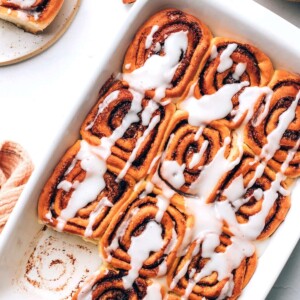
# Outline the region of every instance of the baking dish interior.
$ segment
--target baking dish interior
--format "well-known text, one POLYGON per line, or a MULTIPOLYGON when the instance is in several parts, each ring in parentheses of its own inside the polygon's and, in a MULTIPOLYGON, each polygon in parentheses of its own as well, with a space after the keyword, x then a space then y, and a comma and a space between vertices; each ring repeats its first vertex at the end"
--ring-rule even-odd
MULTIPOLYGON (((52 171, 64 152, 78 137, 79 128, 86 115, 95 102, 100 86, 113 74, 120 70, 125 52, 135 33, 139 27, 146 19, 159 10, 170 7, 179 8, 196 16, 209 26, 215 36, 233 37, 254 44, 266 53, 271 59, 276 68, 284 68, 294 72, 300 69, 300 54, 295 41, 300 40, 300 33, 297 28, 250 0, 232 0, 230 5, 221 0, 160 0, 140 0, 132 9, 125 23, 121 25, 119 33, 115 40, 110 46, 103 58, 90 74, 84 74, 90 78, 90 86, 82 86, 82 92, 76 100, 69 117, 65 121, 65 125, 57 136, 57 142, 53 145, 49 145, 48 160, 36 169, 13 213, 0 239, 0 298, 17 299, 42 299, 44 296, 32 294, 27 289, 18 289, 20 277, 24 271, 30 255, 35 247, 43 226, 38 223, 37 214, 37 200, 42 188, 52 171)), ((248 286, 244 291, 240 299, 263 299, 271 288, 299 238, 300 234, 300 227, 295 225, 300 214, 300 203, 297 199, 300 192, 300 186, 296 184, 292 198, 292 207, 285 221, 271 239, 258 247, 262 253, 257 270, 248 286)), ((72 248, 72 245, 80 244, 79 238, 65 234, 61 234, 61 238, 67 242, 65 246, 72 248)), ((85 252, 78 251, 76 259, 80 262, 84 260, 85 252)), ((89 248, 93 255, 97 255, 97 247, 92 244, 89 248)), ((91 262, 91 268, 98 266, 99 262, 91 262)), ((48 229, 49 235, 56 235, 48 229)), ((40 290, 47 289, 41 285, 40 290)))

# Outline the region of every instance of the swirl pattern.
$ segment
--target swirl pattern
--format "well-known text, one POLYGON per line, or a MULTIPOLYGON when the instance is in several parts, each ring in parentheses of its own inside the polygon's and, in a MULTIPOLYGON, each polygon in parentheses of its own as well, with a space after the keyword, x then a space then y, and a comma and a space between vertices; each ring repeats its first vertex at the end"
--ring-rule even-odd
MULTIPOLYGON (((218 259, 212 263, 213 258, 209 258, 203 254, 205 245, 204 242, 195 241, 190 246, 186 254, 183 256, 177 259, 167 277, 167 282, 171 289, 179 295, 187 297, 192 300, 200 299, 204 298, 209 299, 214 299, 219 298, 224 299, 224 293, 232 294, 227 299, 236 299, 241 293, 243 288, 247 283, 251 277, 255 269, 257 259, 255 254, 249 257, 243 259, 241 263, 233 270, 230 278, 224 278, 220 279, 221 274, 218 274, 216 265, 214 265, 218 259), (200 279, 199 277, 199 275, 203 274, 200 279)), ((223 232, 220 237, 220 244, 214 249, 215 257, 222 257, 222 255, 228 251, 228 247, 232 244, 232 235, 225 227, 223 232)), ((207 236, 214 235, 215 234, 211 233, 207 236)), ((170 299, 176 299, 176 295, 175 297, 170 299)))
MULTIPOLYGON (((147 256, 138 270, 140 276, 149 277, 153 277, 165 275, 173 261, 180 246, 183 240, 186 229, 190 226, 192 221, 190 217, 184 213, 184 207, 181 199, 178 195, 174 195, 172 199, 168 200, 156 189, 148 193, 144 190, 145 186, 132 197, 129 204, 124 205, 121 209, 120 214, 113 219, 100 243, 101 252, 105 260, 113 266, 120 269, 127 270, 131 270, 135 264, 133 260, 142 253, 138 252, 133 255, 134 250, 132 248, 133 238, 142 238, 143 233, 153 225, 159 228, 158 247, 154 250, 150 251, 145 255, 147 256), (169 200, 171 202, 168 206, 169 200)), ((151 243, 155 243, 155 237, 153 234, 151 243)), ((144 241, 146 249, 147 241, 144 241)))
MULTIPOLYGON (((84 282, 79 290, 75 294, 71 300, 89 299, 93 300, 100 299, 126 299, 133 300, 144 299, 149 293, 149 288, 153 285, 151 282, 141 278, 137 278, 131 288, 125 288, 123 282, 123 278, 127 273, 124 271, 119 271, 111 269, 103 269, 90 277, 84 282)), ((162 288, 159 292, 162 298, 163 293, 162 288)))
MULTIPOLYGON (((249 222, 253 223, 254 222, 250 219, 261 212, 267 204, 264 204, 265 192, 271 189, 271 185, 275 181, 276 173, 268 167, 259 162, 250 149, 245 146, 244 149, 244 153, 240 163, 228 174, 226 179, 219 188, 220 192, 216 200, 219 201, 229 201, 235 213, 236 219, 239 224, 246 224, 249 222)), ((274 203, 270 208, 266 215, 265 221, 260 232, 258 234, 257 240, 265 239, 275 232, 275 231, 284 219, 290 207, 290 197, 286 193, 287 189, 291 182, 290 180, 286 180, 281 183, 281 191, 279 191, 274 203)))
MULTIPOLYGON (((211 37, 211 33, 205 25, 195 17, 181 11, 174 9, 168 9, 158 13, 149 19, 140 29, 137 33, 126 54, 123 66, 123 73, 130 73, 144 65, 149 58, 154 55, 165 56, 165 43, 167 38, 172 34, 179 32, 187 32, 188 43, 185 51, 182 50, 174 65, 177 66, 175 73, 166 92, 165 96, 169 98, 180 97, 185 90, 187 85, 194 77, 201 59, 208 48, 211 37), (149 33, 152 38, 151 40, 148 39, 149 33)), ((148 90, 145 94, 152 97, 154 93, 148 90)))
MULTIPOLYGON (((195 195, 197 182, 203 170, 211 163, 222 148, 225 147, 224 153, 224 157, 229 160, 233 160, 237 156, 238 152, 235 143, 235 137, 229 129, 216 122, 201 129, 197 127, 193 126, 188 123, 188 115, 186 112, 177 110, 175 114, 169 128, 171 135, 169 140, 166 144, 163 159, 159 167, 159 176, 172 188, 185 195, 195 195), (231 137, 231 142, 226 145, 225 139, 231 137)), ((213 186, 211 188, 213 195, 213 186)))
MULTIPOLYGON (((131 177, 126 175, 121 181, 116 182, 116 178, 118 173, 117 169, 111 166, 107 166, 107 170, 103 175, 103 179, 105 186, 103 189, 86 203, 78 206, 79 198, 75 199, 74 194, 80 184, 89 179, 87 173, 83 168, 82 161, 76 158, 80 149, 81 142, 79 141, 69 149, 55 169, 52 175, 49 179, 42 192, 39 201, 39 217, 48 225, 64 231, 87 237, 93 239, 98 239, 103 233, 110 221, 112 216, 116 213, 120 206, 125 203, 130 194, 135 183, 131 177), (76 210, 71 218, 66 219, 63 228, 59 227, 60 219, 64 211, 74 199, 77 203, 76 210)), ((88 193, 86 189, 85 193, 88 193)))
MULTIPOLYGON (((199 98, 205 95, 212 95, 228 84, 234 84, 244 82, 249 82, 249 86, 265 86, 271 79, 273 72, 273 67, 269 58, 261 51, 252 45, 231 39, 217 37, 213 39, 209 50, 206 54, 200 66, 200 71, 194 92, 196 97, 199 98)), ((238 127, 246 116, 246 112, 236 121, 234 114, 229 114, 221 121, 227 126, 234 128, 238 127)), ((239 96, 243 89, 242 89, 232 97, 232 101, 233 111, 238 110, 239 106, 239 96)))
MULTIPOLYGON (((108 158, 108 162, 118 166, 121 170, 134 152, 135 156, 132 160, 127 172, 137 179, 142 179, 145 175, 159 149, 164 136, 164 132, 175 109, 173 105, 162 106, 149 99, 141 99, 141 107, 138 112, 137 117, 126 129, 124 133, 116 142, 111 151, 112 155, 108 158)), ((105 91, 98 102, 88 115, 81 128, 81 136, 90 143, 97 145, 101 144, 101 138, 108 138, 112 136, 115 131, 128 121, 126 117, 129 113, 130 109, 135 106, 136 98, 140 96, 128 89, 128 85, 124 82, 116 81, 105 91)))
MULTIPOLYGON (((256 105, 256 112, 248 123, 245 129, 245 142, 253 150, 256 155, 261 155, 269 160, 268 164, 276 171, 280 171, 282 163, 284 162, 288 155, 288 151, 294 148, 300 138, 300 76, 286 71, 277 70, 275 73, 269 86, 274 91, 270 102, 267 108, 267 114, 261 119, 261 113, 267 105, 265 99, 261 99, 256 105), (267 145, 275 129, 284 126, 285 126, 282 136, 279 142, 280 146, 272 157, 268 157, 268 151, 263 150, 265 145, 267 145), (285 119, 289 118, 291 114, 290 123, 283 125, 288 122, 285 119)), ((293 158, 289 163, 289 167, 286 169, 285 174, 290 177, 296 177, 300 176, 300 170, 299 166, 300 160, 300 145, 295 150, 296 152, 293 158)))

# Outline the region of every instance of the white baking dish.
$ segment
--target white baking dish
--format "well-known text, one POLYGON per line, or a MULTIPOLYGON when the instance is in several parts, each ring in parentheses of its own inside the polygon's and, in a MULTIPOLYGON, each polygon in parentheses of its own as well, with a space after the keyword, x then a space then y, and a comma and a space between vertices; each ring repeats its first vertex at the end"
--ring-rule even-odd
MULTIPOLYGON (((120 27, 119 34, 110 47, 111 51, 93 70, 89 86, 82 86, 82 91, 72 108, 72 117, 66 120, 58 139, 55 145, 49 145, 48 160, 35 171, 0 238, 0 299, 66 299, 82 276, 98 268, 100 261, 97 254, 97 247, 93 245, 87 245, 78 238, 65 234, 54 233, 52 230, 40 231, 44 227, 38 224, 37 215, 37 199, 42 188, 47 179, 64 152, 78 137, 79 128, 86 115, 95 102, 99 88, 112 73, 120 70, 124 54, 137 29, 148 17, 161 9, 172 6, 194 14, 210 27, 215 35, 233 37, 249 41, 264 51, 272 60, 276 68, 283 68, 293 71, 300 71, 300 57, 299 48, 300 32, 297 28, 250 0, 233 0, 229 1, 219 0, 139 0, 130 12, 125 24, 120 27), (32 281, 37 272, 36 267, 41 265, 41 260, 47 266, 39 271, 44 272, 44 282, 32 281), (69 276, 62 276, 59 280, 55 280, 55 276, 59 276, 60 272, 69 276), (26 268, 32 283, 24 276, 26 268), (55 290, 55 284, 64 287, 59 291, 55 290), (76 258, 75 262, 70 257, 76 258)), ((300 201, 296 201, 300 194, 300 183, 294 189, 292 197, 292 207, 285 221, 276 233, 264 246, 264 251, 259 261, 258 267, 251 281, 243 293, 240 299, 264 299, 275 281, 292 251, 300 236, 300 227, 298 223, 300 212, 300 201)))

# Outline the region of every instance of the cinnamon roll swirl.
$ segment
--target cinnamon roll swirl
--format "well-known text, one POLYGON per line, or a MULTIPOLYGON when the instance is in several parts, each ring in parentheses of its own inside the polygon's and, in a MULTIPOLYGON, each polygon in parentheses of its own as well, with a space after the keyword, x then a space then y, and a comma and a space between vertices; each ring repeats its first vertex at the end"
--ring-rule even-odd
POLYGON ((139 29, 126 54, 123 66, 124 80, 128 81, 131 87, 138 90, 146 93, 146 95, 159 101, 165 97, 172 98, 180 97, 189 83, 194 77, 200 62, 209 45, 211 34, 208 28, 199 20, 193 16, 176 9, 167 9, 157 13, 153 16, 139 29), (142 82, 139 78, 144 77, 142 82))
MULTIPOLYGON (((192 87, 192 91, 196 99, 200 102, 206 101, 210 97, 212 102, 216 102, 220 97, 218 107, 213 108, 222 112, 218 117, 223 124, 231 128, 238 128, 245 118, 249 109, 247 103, 244 104, 245 108, 240 106, 240 101, 239 97, 246 87, 252 87, 256 86, 263 87, 269 82, 273 73, 273 68, 270 59, 261 51, 252 45, 231 39, 218 37, 212 40, 210 48, 203 59, 197 80, 192 87), (228 110, 221 107, 228 107, 228 110)), ((185 99, 180 107, 183 108, 187 99, 185 99)))
POLYGON ((88 278, 81 286, 76 292, 72 298, 72 300, 90 299, 90 300, 105 299, 127 299, 131 300, 148 299, 163 299, 164 294, 164 290, 158 283, 154 283, 149 280, 146 280, 139 277, 133 283, 132 287, 128 287, 124 286, 123 278, 127 275, 127 272, 121 270, 107 269, 103 269, 97 272, 88 278))
POLYGON ((270 167, 276 171, 280 171, 283 163, 287 159, 289 150, 294 149, 295 153, 284 173, 286 175, 290 177, 296 177, 300 176, 300 170, 299 166, 300 160, 300 144, 299 146, 300 133, 300 76, 283 70, 276 70, 269 86, 272 90, 272 95, 271 100, 267 102, 265 98, 256 103, 255 113, 245 128, 245 143, 253 150, 256 155, 260 155, 262 159, 267 160, 270 167))
POLYGON ((81 134, 84 139, 93 144, 97 145, 101 144, 104 147, 110 148, 108 154, 108 163, 116 165, 122 170, 120 176, 121 177, 128 173, 138 180, 145 176, 163 141, 166 129, 170 119, 175 110, 174 104, 170 104, 165 106, 160 105, 150 99, 146 99, 142 95, 131 90, 124 81, 116 81, 104 89, 102 95, 97 103, 88 115, 81 128, 81 134))
MULTIPOLYGON (((256 268, 257 258, 253 247, 251 251, 245 252, 242 249, 244 241, 237 239, 224 227, 224 231, 219 238, 213 233, 207 233, 202 240, 194 241, 190 246, 186 254, 176 260, 167 276, 167 282, 171 290, 185 299, 189 299, 193 300, 200 299, 236 299, 241 293, 243 289, 248 283, 256 268), (231 256, 231 251, 236 251, 238 248, 240 252, 237 256, 231 256), (211 239, 215 243, 208 242, 211 239)), ((174 294, 170 299, 178 299, 174 294)))
MULTIPOLYGON (((158 169, 159 176, 173 189, 182 194, 187 195, 197 195, 199 183, 203 180, 202 176, 208 176, 207 171, 213 164, 218 164, 214 167, 218 167, 219 156, 229 162, 234 160, 238 156, 239 152, 236 142, 236 138, 232 132, 226 127, 216 122, 204 127, 200 127, 193 126, 188 123, 188 112, 177 110, 171 121, 169 129, 171 133, 169 140, 165 144, 164 154, 158 169)), ((210 186, 211 194, 214 195, 214 188, 217 188, 218 183, 216 186, 210 186)))
POLYGON ((38 206, 38 214, 41 221, 47 225, 53 227, 57 230, 72 233, 92 240, 97 239, 102 235, 112 218, 118 210, 127 200, 132 191, 135 182, 128 174, 121 180, 117 182, 116 179, 119 173, 118 169, 105 163, 98 154, 96 147, 90 146, 86 141, 77 141, 66 153, 60 161, 44 187, 40 196, 38 206))
MULTIPOLYGON (((285 218, 290 206, 290 198, 287 192, 288 188, 291 183, 291 180, 284 180, 281 185, 275 199, 270 199, 270 195, 268 195, 271 191, 273 183, 276 178, 276 173, 263 163, 260 162, 250 149, 245 146, 243 155, 240 162, 228 175, 226 179, 219 188, 220 192, 215 201, 226 201, 231 208, 235 215, 237 223, 235 227, 242 230, 244 237, 251 233, 250 239, 256 239, 260 240, 265 239, 272 235, 285 218)), ((220 206, 220 210, 225 211, 224 206, 220 206)), ((232 223, 229 219, 228 223, 232 223)))
POLYGON ((43 30, 50 25, 60 10, 63 4, 64 0, 27 0, 23 1, 15 0, 0 0, 0 18, 13 23, 27 31, 32 33, 36 33, 43 30))
POLYGON ((125 204, 121 209, 119 214, 114 217, 100 242, 100 250, 105 261, 116 268, 129 271, 126 282, 130 285, 137 276, 150 277, 163 276, 171 266, 179 248, 183 241, 186 230, 192 225, 193 219, 185 213, 185 208, 181 197, 176 194, 169 199, 158 190, 149 182, 146 183, 135 193, 131 197, 130 202, 125 204))

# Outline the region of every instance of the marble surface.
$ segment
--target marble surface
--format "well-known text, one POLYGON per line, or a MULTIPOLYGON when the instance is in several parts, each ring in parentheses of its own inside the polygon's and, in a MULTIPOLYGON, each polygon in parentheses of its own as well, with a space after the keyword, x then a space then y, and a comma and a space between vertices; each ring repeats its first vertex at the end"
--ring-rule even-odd
MULTIPOLYGON (((75 95, 80 92, 81 83, 90 81, 88 74, 107 51, 107 46, 118 30, 120 22, 125 18, 131 6, 124 6, 121 0, 100 1, 96 0, 82 0, 82 5, 77 16, 67 32, 55 45, 37 57, 16 65, 0 68, 0 88, 1 92, 0 101, 1 106, 0 113, 0 140, 9 139, 20 143, 26 148, 33 158, 35 165, 39 165, 45 158, 47 148, 56 138, 60 128, 64 126, 65 120, 72 116, 75 95), (78 74, 72 76, 72 80, 68 80, 68 74, 78 74)), ((269 295, 267 300, 300 300, 300 244, 299 242, 289 260, 269 295)), ((300 27, 300 3, 291 3, 284 0, 256 0, 261 4, 288 20, 296 26, 300 27)), ((300 41, 296 41, 299 45, 300 52, 300 41)))

